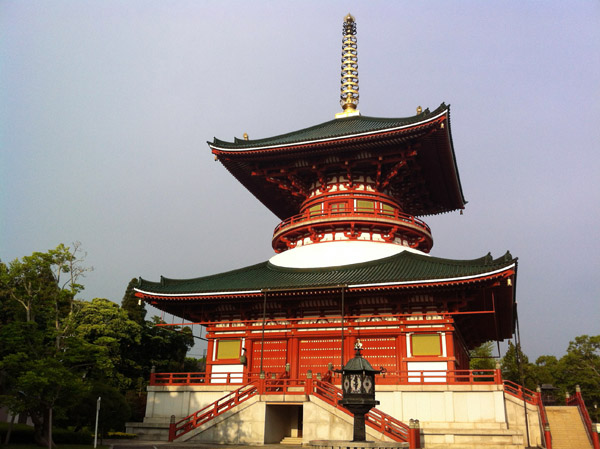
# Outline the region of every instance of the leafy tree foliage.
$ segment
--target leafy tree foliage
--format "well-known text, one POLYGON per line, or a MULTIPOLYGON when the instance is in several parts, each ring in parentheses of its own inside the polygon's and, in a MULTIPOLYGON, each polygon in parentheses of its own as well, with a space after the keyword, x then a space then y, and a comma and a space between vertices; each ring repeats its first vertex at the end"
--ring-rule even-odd
POLYGON ((569 344, 566 354, 559 359, 554 356, 544 355, 539 357, 534 363, 530 363, 526 355, 511 343, 502 361, 502 368, 503 378, 519 383, 530 389, 535 389, 537 385, 549 384, 557 388, 557 402, 561 403, 566 393, 574 394, 576 384, 581 387, 583 397, 590 415, 594 416, 593 403, 600 403, 600 335, 594 336, 583 335, 577 337, 569 344), (523 379, 517 361, 519 356, 521 358, 523 379))
POLYGON ((62 245, 45 253, 36 253, 13 261, 9 265, 1 264, 0 273, 0 293, 3 299, 0 314, 3 322, 0 333, 0 403, 7 405, 10 410, 17 413, 26 412, 34 421, 36 442, 46 445, 51 413, 61 417, 82 388, 82 376, 84 368, 90 361, 85 342, 71 334, 68 318, 73 314, 74 297, 83 288, 78 279, 90 270, 81 266, 79 243, 75 243, 72 249, 62 245))
POLYGON ((127 312, 111 301, 101 298, 96 298, 89 302, 79 302, 77 312, 71 316, 72 335, 83 340, 90 345, 95 353, 95 363, 89 366, 88 373, 93 379, 101 379, 118 388, 125 390, 131 386, 131 380, 128 376, 131 370, 139 369, 139 364, 127 357, 128 352, 133 348, 138 348, 141 342, 141 326, 129 318, 127 312))
POLYGON ((502 374, 503 378, 524 386, 529 389, 535 390, 538 384, 527 356, 522 351, 519 344, 515 345, 511 342, 509 342, 508 348, 502 360, 502 374))
POLYGON ((474 349, 469 352, 470 362, 470 370, 491 370, 496 368, 496 361, 493 357, 493 352, 494 342, 490 341, 485 343, 474 349))
POLYGON ((137 284, 138 280, 136 278, 132 278, 127 287, 121 303, 121 307, 128 313, 130 319, 142 325, 145 323, 145 319, 147 312, 145 307, 145 303, 141 302, 135 295, 134 289, 137 284))
POLYGON ((92 268, 83 267, 79 242, 70 248, 62 245, 45 253, 37 252, 7 264, 0 262, 0 404, 7 406, 12 413, 27 413, 34 421, 36 441, 43 446, 47 445, 50 411, 55 421, 72 424, 82 427, 93 425, 97 397, 102 396, 101 419, 105 430, 121 430, 133 409, 134 419, 142 420, 145 408, 145 392, 152 365, 160 371, 183 371, 193 363, 184 357, 193 344, 193 337, 189 328, 161 327, 159 318, 145 321, 146 310, 134 296, 135 279, 130 282, 124 295, 122 307, 106 299, 98 298, 88 301, 74 299, 83 289, 80 279, 92 268))

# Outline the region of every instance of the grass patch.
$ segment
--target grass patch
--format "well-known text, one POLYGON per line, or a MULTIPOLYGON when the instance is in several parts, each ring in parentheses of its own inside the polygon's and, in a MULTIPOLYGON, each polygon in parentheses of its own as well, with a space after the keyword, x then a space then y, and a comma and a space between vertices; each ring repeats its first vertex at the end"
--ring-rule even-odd
MULTIPOLYGON (((86 431, 76 432, 67 429, 53 428, 52 436, 54 442, 59 449, 63 447, 67 448, 78 449, 79 447, 88 449, 93 443, 93 435, 86 431)), ((10 443, 8 446, 4 445, 0 446, 0 449, 7 448, 15 445, 22 449, 30 447, 40 448, 35 444, 34 437, 34 431, 33 427, 22 424, 14 424, 10 437, 10 443)), ((0 442, 4 443, 9 426, 9 423, 0 423, 0 442)))

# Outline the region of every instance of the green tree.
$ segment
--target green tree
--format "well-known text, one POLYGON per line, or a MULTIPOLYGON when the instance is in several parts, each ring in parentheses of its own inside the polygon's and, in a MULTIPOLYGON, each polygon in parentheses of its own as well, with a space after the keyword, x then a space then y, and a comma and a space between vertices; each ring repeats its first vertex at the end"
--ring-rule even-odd
POLYGON ((490 341, 485 343, 470 351, 469 350, 470 366, 470 370, 492 370, 496 368, 496 361, 493 356, 493 352, 494 342, 490 341))
POLYGON ((93 364, 88 365, 88 375, 93 379, 103 379, 111 385, 124 391, 133 383, 130 377, 131 372, 139 369, 139 365, 130 358, 131 350, 140 346, 142 326, 129 318, 127 312, 114 303, 105 298, 96 298, 89 302, 78 302, 76 313, 72 313, 70 323, 71 335, 86 342, 94 355, 93 364))
POLYGON ((534 390, 536 389, 538 383, 534 373, 533 366, 529 361, 527 356, 522 352, 519 345, 514 345, 510 341, 507 350, 501 362, 502 375, 503 379, 512 381, 529 389, 534 390))
POLYGON ((135 296, 135 292, 134 289, 138 282, 137 278, 132 278, 127 287, 121 303, 121 307, 126 310, 130 318, 131 319, 142 325, 144 324, 147 311, 145 307, 145 303, 135 296))
POLYGON ((82 389, 82 373, 89 357, 85 342, 70 334, 69 317, 73 313, 74 297, 82 288, 78 281, 89 270, 81 265, 80 246, 77 242, 72 248, 61 245, 44 253, 36 252, 31 255, 0 266, 0 294, 3 300, 0 314, 3 324, 0 329, 0 403, 5 405, 14 413, 26 412, 33 419, 35 439, 39 444, 46 445, 52 417, 63 415, 82 389))
POLYGON ((561 373, 562 375, 558 382, 561 387, 573 394, 576 385, 580 385, 583 396, 589 411, 593 412, 592 407, 594 403, 600 403, 600 335, 594 336, 583 335, 575 338, 575 340, 570 342, 565 355, 560 359, 561 373))

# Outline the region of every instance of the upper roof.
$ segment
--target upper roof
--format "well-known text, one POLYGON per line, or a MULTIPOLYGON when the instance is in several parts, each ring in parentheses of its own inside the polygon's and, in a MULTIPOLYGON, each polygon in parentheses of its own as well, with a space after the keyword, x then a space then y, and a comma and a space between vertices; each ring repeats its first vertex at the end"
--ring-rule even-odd
POLYGON ((250 140, 235 138, 233 142, 224 141, 215 137, 212 143, 208 141, 210 148, 221 150, 234 150, 238 151, 249 150, 272 149, 301 144, 335 140, 341 137, 350 137, 408 128, 420 123, 425 123, 432 118, 439 117, 450 109, 443 103, 437 109, 432 112, 427 108, 420 114, 411 117, 401 118, 385 118, 364 116, 360 115, 339 119, 334 119, 311 127, 267 138, 250 140))
POLYGON ((456 260, 440 258, 404 251, 396 255, 372 261, 344 266, 320 268, 286 268, 273 265, 268 261, 240 269, 198 278, 180 280, 161 277, 160 283, 140 279, 136 289, 143 297, 157 297, 178 299, 205 297, 241 296, 257 294, 265 290, 275 289, 279 290, 314 289, 336 285, 346 285, 349 290, 376 287, 387 288, 410 287, 456 283, 469 283, 505 275, 507 270, 516 269, 516 260, 508 253, 494 260, 490 254, 480 258, 471 260, 456 260))
POLYGON ((209 146, 222 163, 242 184, 282 220, 298 213, 301 203, 307 198, 297 191, 299 184, 306 185, 319 181, 319 173, 331 170, 353 171, 358 174, 372 172, 373 178, 386 179, 387 189, 401 204, 404 212, 413 215, 430 215, 463 208, 466 203, 462 191, 450 131, 449 106, 443 104, 434 111, 426 110, 415 116, 404 118, 381 118, 356 116, 333 120, 308 128, 268 138, 252 140, 235 139, 230 143, 215 138, 209 146), (281 188, 290 179, 289 185, 281 188))

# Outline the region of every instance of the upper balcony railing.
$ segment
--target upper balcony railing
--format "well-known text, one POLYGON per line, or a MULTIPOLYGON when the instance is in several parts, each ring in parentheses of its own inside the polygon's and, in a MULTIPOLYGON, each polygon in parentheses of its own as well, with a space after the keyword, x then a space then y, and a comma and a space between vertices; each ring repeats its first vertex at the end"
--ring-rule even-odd
POLYGON ((272 242, 275 249, 281 248, 283 237, 287 239, 300 237, 304 234, 309 235, 311 229, 326 233, 329 227, 332 231, 337 228, 346 228, 350 230, 352 226, 367 224, 373 230, 380 226, 380 233, 397 233, 419 237, 429 242, 427 250, 430 248, 432 240, 431 231, 428 225, 423 221, 411 215, 403 213, 398 210, 379 210, 375 208, 362 208, 358 207, 353 209, 315 211, 307 210, 303 213, 292 216, 280 223, 274 230, 272 242))
MULTIPOLYGON (((415 384, 428 385, 465 385, 472 384, 476 385, 493 384, 498 385, 502 384, 501 374, 499 370, 429 370, 425 371, 415 370, 395 372, 386 372, 378 377, 377 383, 381 385, 411 385, 415 384)), ((205 373, 152 373, 150 379, 150 386, 181 386, 222 384, 233 385, 254 381, 260 378, 260 373, 213 373, 207 377, 205 373)), ((328 371, 323 378, 334 384, 341 384, 341 376, 328 371)), ((505 380, 504 389, 514 395, 518 395, 522 390, 515 384, 507 386, 505 380)), ((288 374, 281 372, 266 372, 266 379, 280 379, 288 374)), ((316 379, 321 379, 321 373, 315 373, 316 379)))

